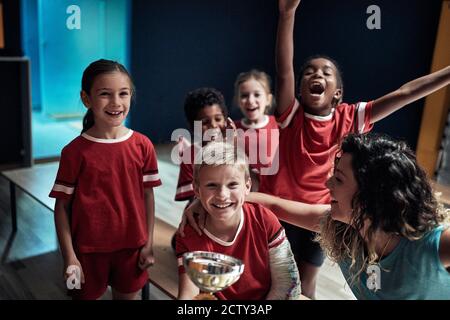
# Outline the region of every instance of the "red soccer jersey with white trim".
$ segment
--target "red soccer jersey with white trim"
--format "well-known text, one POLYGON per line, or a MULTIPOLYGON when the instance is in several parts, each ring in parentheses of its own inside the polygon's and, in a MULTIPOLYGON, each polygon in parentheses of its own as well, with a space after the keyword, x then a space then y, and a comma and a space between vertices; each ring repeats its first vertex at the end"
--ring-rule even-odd
POLYGON ((201 149, 194 144, 189 144, 184 140, 179 142, 180 149, 179 154, 181 160, 178 180, 176 192, 175 197, 175 201, 184 201, 189 200, 195 196, 194 192, 193 183, 193 166, 195 155, 195 149, 199 150, 201 149))
POLYGON ((264 122, 257 126, 248 124, 243 120, 236 121, 236 128, 244 130, 244 136, 239 136, 242 140, 245 146, 245 151, 248 158, 251 169, 260 174, 260 181, 263 177, 265 172, 261 172, 261 168, 266 168, 270 166, 278 148, 279 140, 279 135, 278 124, 274 116, 267 116, 266 114, 264 122))
POLYGON ((300 103, 296 99, 292 106, 277 119, 280 126, 279 161, 279 170, 276 175, 266 176, 259 188, 260 192, 272 194, 282 198, 310 203, 329 203, 331 199, 325 184, 330 175, 337 149, 341 139, 350 132, 358 132, 362 133, 370 131, 374 125, 370 123, 373 102, 366 103, 348 104, 344 103, 337 106, 329 116, 321 117, 306 113, 300 103))
POLYGON ((153 145, 147 137, 137 132, 130 130, 128 134, 118 139, 97 139, 86 134, 82 134, 63 148, 59 168, 54 186, 49 196, 54 198, 72 200, 71 213, 71 230, 74 247, 77 251, 84 253, 95 252, 110 252, 128 248, 137 248, 145 244, 148 238, 146 214, 144 202, 144 188, 151 188, 162 185, 158 175, 157 158, 153 145))
POLYGON ((215 294, 219 300, 264 300, 271 287, 271 275, 269 253, 269 249, 276 247, 286 240, 285 232, 274 213, 268 209, 258 204, 245 202, 243 206, 240 225, 233 241, 226 242, 216 238, 206 230, 201 237, 188 225, 185 228, 185 237, 177 237, 177 243, 176 250, 180 275, 185 272, 182 261, 182 255, 187 252, 196 251, 200 250, 225 254, 236 258, 242 260, 245 266, 243 273, 237 282, 228 288, 215 294))

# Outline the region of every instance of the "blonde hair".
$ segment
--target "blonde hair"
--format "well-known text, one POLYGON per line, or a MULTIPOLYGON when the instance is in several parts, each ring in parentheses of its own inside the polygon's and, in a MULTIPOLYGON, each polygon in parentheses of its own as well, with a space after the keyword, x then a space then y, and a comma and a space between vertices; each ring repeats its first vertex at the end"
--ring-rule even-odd
POLYGON ((201 168, 205 166, 211 166, 230 165, 244 172, 246 181, 250 178, 249 168, 247 158, 245 154, 245 151, 230 144, 229 143, 212 141, 202 148, 200 152, 195 156, 193 175, 194 183, 198 185, 198 178, 201 168))
MULTIPOLYGON (((233 100, 236 106, 239 106, 240 88, 239 90, 241 84, 249 80, 253 79, 258 82, 262 86, 268 96, 272 94, 271 87, 271 80, 270 76, 266 73, 262 71, 256 69, 252 69, 252 70, 245 72, 240 73, 237 77, 234 84, 234 96, 233 100)), ((275 105, 275 101, 272 96, 271 104, 267 106, 265 112, 268 113, 275 105)))

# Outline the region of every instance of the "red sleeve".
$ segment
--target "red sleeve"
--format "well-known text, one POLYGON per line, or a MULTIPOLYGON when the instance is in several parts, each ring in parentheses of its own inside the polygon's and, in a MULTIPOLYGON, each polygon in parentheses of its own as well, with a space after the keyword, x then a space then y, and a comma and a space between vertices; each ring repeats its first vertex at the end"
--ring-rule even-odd
POLYGON ((162 184, 158 173, 157 156, 152 143, 148 138, 145 138, 145 155, 143 173, 143 178, 144 188, 151 188, 156 187, 162 184))
POLYGON ((189 164, 181 163, 180 168, 177 186, 175 198, 176 201, 183 201, 188 200, 194 196, 193 179, 193 165, 189 164))
POLYGON ((292 103, 290 107, 282 114, 278 116, 277 117, 276 119, 278 123, 280 129, 283 129, 290 125, 291 122, 294 117, 300 108, 300 104, 298 100, 296 98, 292 103))
POLYGON ((189 252, 189 250, 186 244, 186 240, 187 240, 189 236, 188 233, 188 226, 186 226, 185 229, 185 237, 182 237, 177 235, 176 238, 176 253, 178 269, 178 273, 180 274, 185 273, 185 269, 183 263, 183 254, 187 252, 189 252))
POLYGON ((282 243, 286 238, 285 232, 283 228, 275 214, 270 210, 260 205, 257 205, 261 213, 262 218, 266 227, 266 233, 269 249, 276 247, 282 243))
POLYGON ((73 194, 74 194, 81 165, 81 157, 70 152, 70 149, 66 146, 62 151, 60 160, 59 167, 56 178, 55 183, 48 197, 59 199, 64 199, 68 200, 72 198, 73 194))
POLYGON ((176 192, 175 197, 175 201, 184 201, 189 200, 195 196, 194 192, 193 183, 193 164, 195 156, 195 145, 190 145, 180 150, 179 155, 181 160, 178 180, 176 192))
POLYGON ((353 132, 360 133, 365 133, 371 131, 373 127, 373 123, 371 123, 372 113, 373 101, 371 101, 367 103, 365 102, 361 102, 357 103, 355 109, 355 113, 353 127, 353 132))

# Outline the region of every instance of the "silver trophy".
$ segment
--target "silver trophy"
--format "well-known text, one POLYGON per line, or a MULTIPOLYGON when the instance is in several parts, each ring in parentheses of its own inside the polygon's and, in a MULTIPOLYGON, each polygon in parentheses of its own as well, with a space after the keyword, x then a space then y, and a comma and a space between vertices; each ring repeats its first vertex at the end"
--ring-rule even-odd
POLYGON ((193 283, 200 289, 201 293, 194 298, 196 300, 217 300, 213 293, 226 289, 237 281, 244 270, 244 265, 242 261, 227 255, 213 252, 199 251, 185 253, 183 256, 183 263, 186 272, 193 283))

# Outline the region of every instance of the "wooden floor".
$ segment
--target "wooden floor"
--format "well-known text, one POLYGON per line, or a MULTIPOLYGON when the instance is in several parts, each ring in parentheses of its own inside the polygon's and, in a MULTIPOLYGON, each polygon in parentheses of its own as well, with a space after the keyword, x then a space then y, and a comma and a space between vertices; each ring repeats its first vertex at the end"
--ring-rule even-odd
MULTIPOLYGON (((17 197, 18 231, 12 238, 11 234, 11 226, 9 196, 9 185, 4 178, 0 178, 0 300, 15 299, 55 299, 59 300, 68 299, 65 293, 65 285, 62 279, 62 260, 58 250, 52 212, 18 190, 17 197)), ((155 189, 156 209, 156 215, 171 224, 177 226, 185 203, 173 201, 178 174, 178 167, 170 161, 171 145, 157 146, 158 162, 163 185, 155 189)), ((318 280, 317 299, 354 299, 338 267, 327 260, 321 269, 318 280)), ((169 298, 152 285, 150 291, 150 299, 160 300, 169 298)), ((103 298, 107 299, 111 297, 108 291, 103 298)))

